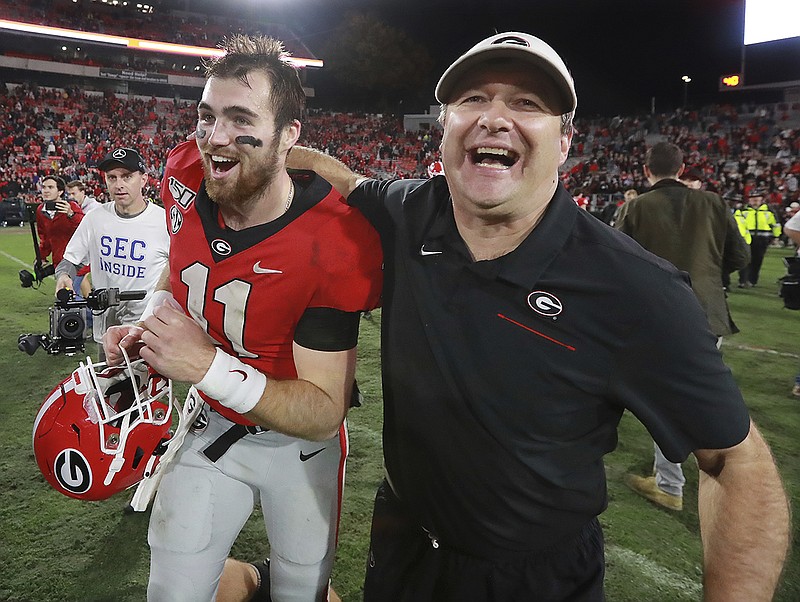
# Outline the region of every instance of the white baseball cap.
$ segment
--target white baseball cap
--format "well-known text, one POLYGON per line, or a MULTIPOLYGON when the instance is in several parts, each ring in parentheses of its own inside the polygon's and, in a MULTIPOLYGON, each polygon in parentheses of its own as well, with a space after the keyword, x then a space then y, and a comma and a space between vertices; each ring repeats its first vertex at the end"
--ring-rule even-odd
POLYGON ((577 98, 572 77, 562 59, 551 46, 540 39, 529 34, 517 32, 504 32, 490 37, 477 44, 451 64, 441 77, 435 89, 436 100, 441 103, 448 102, 459 79, 479 64, 491 59, 507 58, 530 62, 545 71, 556 83, 561 99, 560 112, 565 113, 574 111, 577 105, 577 98))

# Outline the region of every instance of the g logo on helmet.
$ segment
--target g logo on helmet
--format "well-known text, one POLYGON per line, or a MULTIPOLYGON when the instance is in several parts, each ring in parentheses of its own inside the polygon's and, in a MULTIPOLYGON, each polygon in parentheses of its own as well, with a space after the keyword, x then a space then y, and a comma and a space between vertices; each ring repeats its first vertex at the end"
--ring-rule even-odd
POLYGON ((52 390, 40 408, 33 425, 33 449, 38 467, 46 481, 60 493, 73 498, 90 501, 102 500, 133 486, 154 473, 171 438, 173 395, 171 382, 155 372, 142 360, 129 361, 126 356, 124 366, 110 367, 103 363, 92 363, 90 357, 52 390))
POLYGON ((91 468, 87 460, 79 450, 68 448, 59 453, 54 464, 54 474, 55 478, 61 487, 73 494, 78 495, 84 494, 91 489, 92 481, 92 473, 91 468))

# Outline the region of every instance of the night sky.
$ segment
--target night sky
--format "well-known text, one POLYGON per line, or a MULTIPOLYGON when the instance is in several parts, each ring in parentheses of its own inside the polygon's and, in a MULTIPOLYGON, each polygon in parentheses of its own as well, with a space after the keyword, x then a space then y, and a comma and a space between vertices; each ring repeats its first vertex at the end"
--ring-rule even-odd
MULTIPOLYGON (((654 96, 656 111, 666 111, 682 104, 685 89, 680 76, 689 75, 692 79, 687 91, 691 105, 730 99, 733 95, 719 92, 719 76, 740 71, 744 25, 744 0, 462 0, 458 1, 380 0, 293 0, 282 4, 280 0, 238 0, 273 7, 285 5, 285 21, 299 32, 311 50, 317 52, 327 37, 336 35, 336 27, 348 9, 371 12, 387 23, 403 30, 430 50, 436 64, 431 89, 431 103, 435 81, 452 60, 481 39, 499 31, 524 31, 541 37, 561 54, 574 76, 578 95, 578 113, 609 115, 649 110, 654 96)), ((749 83, 800 79, 800 41, 793 45, 765 48, 766 44, 748 47, 745 56, 749 83)))
MULTIPOLYGON (((320 50, 335 33, 348 10, 368 12, 426 46, 436 62, 429 91, 432 104, 434 83, 451 61, 479 40, 500 31, 524 31, 543 38, 560 53, 575 77, 579 115, 610 115, 649 111, 654 97, 657 111, 668 111, 681 105, 687 91, 690 106, 730 100, 736 95, 719 92, 719 76, 741 71, 744 0, 405 0, 228 0, 224 6, 245 11, 267 11, 294 29, 319 58, 325 59, 320 50), (693 79, 685 91, 681 76, 688 75, 693 79)), ((800 39, 790 43, 774 43, 748 47, 745 53, 747 83, 800 79, 800 39)), ((198 3, 208 0, 188 0, 198 3)))

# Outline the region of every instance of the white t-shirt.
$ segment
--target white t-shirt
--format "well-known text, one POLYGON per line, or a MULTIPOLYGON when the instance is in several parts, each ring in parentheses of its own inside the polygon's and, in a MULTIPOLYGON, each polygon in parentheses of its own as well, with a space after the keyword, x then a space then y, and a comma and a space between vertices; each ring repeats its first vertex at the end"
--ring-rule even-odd
POLYGON ((94 198, 94 197, 86 195, 83 200, 81 204, 81 208, 84 214, 86 214, 90 211, 102 206, 103 205, 94 198))
MULTIPOLYGON (((800 231, 800 211, 797 211, 783 226, 784 230, 789 229, 797 231, 800 231)), ((800 256, 800 246, 797 250, 797 255, 800 256)))
POLYGON ((94 317, 93 331, 95 341, 100 342, 109 325, 137 323, 168 261, 169 240, 163 208, 150 202, 142 213, 132 218, 121 217, 116 213, 113 202, 109 202, 86 214, 67 245, 63 258, 76 265, 91 265, 91 275, 94 289, 117 288, 122 292, 141 290, 147 291, 147 296, 141 300, 123 302, 94 317))

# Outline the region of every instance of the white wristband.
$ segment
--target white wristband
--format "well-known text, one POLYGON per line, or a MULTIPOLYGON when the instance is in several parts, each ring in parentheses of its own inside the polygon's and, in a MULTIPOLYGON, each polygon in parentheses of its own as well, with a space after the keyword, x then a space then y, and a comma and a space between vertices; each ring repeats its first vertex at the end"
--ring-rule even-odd
POLYGON ((246 364, 217 348, 214 360, 202 380, 195 385, 197 389, 225 406, 240 414, 244 414, 250 411, 256 406, 264 391, 267 380, 266 376, 251 366, 246 364))
POLYGON ((156 308, 166 303, 171 299, 175 300, 171 292, 163 289, 160 289, 153 292, 142 314, 139 319, 139 321, 143 321, 147 318, 151 316, 156 308))

